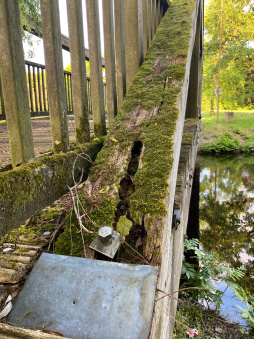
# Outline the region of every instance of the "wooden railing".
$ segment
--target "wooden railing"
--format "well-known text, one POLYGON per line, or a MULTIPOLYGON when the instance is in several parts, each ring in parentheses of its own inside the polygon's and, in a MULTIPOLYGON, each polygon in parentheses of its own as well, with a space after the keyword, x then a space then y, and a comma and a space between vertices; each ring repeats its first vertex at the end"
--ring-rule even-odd
MULTIPOLYGON (((25 61, 27 79, 28 93, 29 99, 30 113, 31 117, 44 116, 49 116, 48 96, 47 89, 46 80, 45 65, 43 65, 28 61, 25 61)), ((64 70, 65 91, 67 103, 67 114, 73 114, 72 82, 71 81, 71 72, 65 71, 64 70)), ((4 102, 1 81, 0 77, 0 120, 6 120, 4 102)), ((92 115, 91 86, 90 83, 90 77, 86 77, 87 85, 88 109, 89 114, 92 115)), ((104 81, 104 107, 106 112, 106 84, 104 81)))
POLYGON ((86 76, 82 8, 81 0, 67 0, 69 35, 69 41, 72 69, 72 74, 63 71, 62 52, 58 0, 40 0, 42 25, 42 35, 44 39, 45 66, 24 62, 22 47, 22 39, 20 25, 18 0, 1 0, 0 5, 0 43, 1 47, 0 56, 0 71, 3 90, 1 118, 6 117, 12 161, 13 166, 32 160, 34 156, 34 151, 30 115, 50 114, 53 148, 55 152, 66 152, 69 148, 69 142, 67 124, 67 114, 74 112, 76 138, 80 138, 79 142, 84 142, 90 140, 89 114, 92 109, 93 117, 94 134, 97 136, 106 135, 105 106, 106 104, 108 124, 111 125, 114 119, 133 78, 137 73, 158 26, 168 6, 169 0, 103 0, 103 24, 104 34, 105 68, 107 88, 106 95, 103 83, 101 49, 100 24, 98 0, 86 0, 87 22, 89 45, 90 74, 91 82, 86 76))

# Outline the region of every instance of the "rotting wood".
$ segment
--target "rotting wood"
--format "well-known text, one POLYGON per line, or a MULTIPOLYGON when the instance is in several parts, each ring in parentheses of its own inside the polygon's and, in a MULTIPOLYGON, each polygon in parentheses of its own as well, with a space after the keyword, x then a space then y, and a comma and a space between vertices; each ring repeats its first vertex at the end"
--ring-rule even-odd
POLYGON ((195 42, 189 39, 193 23, 193 11, 195 7, 195 1, 182 0, 172 4, 163 19, 144 61, 127 94, 123 106, 115 120, 104 146, 91 170, 91 174, 84 186, 81 196, 84 205, 88 206, 87 214, 100 226, 106 225, 113 226, 117 207, 120 201, 118 189, 121 180, 125 177, 131 156, 131 150, 135 142, 140 141, 143 145, 139 166, 134 178, 135 186, 135 191, 129 198, 131 220, 138 224, 144 223, 146 238, 143 255, 155 264, 160 264, 162 247, 167 218, 167 207, 174 202, 174 190, 177 172, 187 96, 188 80, 190 62, 188 53, 195 42), (92 199, 98 208, 90 209, 92 199), (173 190, 169 193, 169 186, 173 190))
POLYGON ((0 324, 0 335, 1 339, 51 339, 57 339, 64 338, 61 336, 44 333, 41 331, 36 331, 12 326, 4 324, 0 324))

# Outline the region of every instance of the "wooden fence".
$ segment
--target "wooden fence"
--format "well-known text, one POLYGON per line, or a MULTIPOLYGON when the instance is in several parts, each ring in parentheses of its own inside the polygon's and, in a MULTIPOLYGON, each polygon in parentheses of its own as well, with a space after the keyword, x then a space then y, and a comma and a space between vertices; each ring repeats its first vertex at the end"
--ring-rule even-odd
MULTIPOLYGON (((86 0, 87 20, 91 82, 86 78, 82 7, 81 0, 67 0, 70 51, 71 55, 72 75, 63 71, 62 52, 58 0, 40 0, 42 25, 42 35, 44 39, 45 67, 25 62, 23 56, 18 0, 1 0, 0 5, 0 70, 3 96, 1 97, 2 109, 6 117, 13 168, 18 164, 30 161, 34 158, 34 150, 31 123, 31 116, 42 112, 50 114, 53 148, 55 152, 66 152, 69 148, 69 142, 67 126, 67 114, 73 111, 75 123, 76 137, 79 142, 85 142, 90 140, 89 114, 92 106, 94 132, 96 136, 106 135, 105 106, 105 87, 103 83, 102 72, 99 13, 98 0, 86 0), (45 77, 45 72, 50 76, 45 77)), ((137 73, 158 26, 169 4, 169 0, 103 0, 103 20, 106 82, 107 86, 106 99, 108 124, 111 125, 114 119, 133 78, 137 73)))
MULTIPOLYGON (((25 61, 27 81, 29 101, 30 111, 30 117, 49 116, 49 112, 48 97, 46 79, 45 65, 43 65, 28 61, 25 61)), ((73 102, 72 91, 71 72, 70 72, 64 70, 65 91, 67 103, 67 114, 73 114, 73 102)), ((0 77, 0 121, 6 119, 2 88, 1 81, 0 77)), ((92 114, 91 89, 90 78, 91 77, 87 77, 87 87, 88 107, 88 111, 91 116, 92 114)), ((104 107, 106 112, 106 84, 104 81, 104 107)))

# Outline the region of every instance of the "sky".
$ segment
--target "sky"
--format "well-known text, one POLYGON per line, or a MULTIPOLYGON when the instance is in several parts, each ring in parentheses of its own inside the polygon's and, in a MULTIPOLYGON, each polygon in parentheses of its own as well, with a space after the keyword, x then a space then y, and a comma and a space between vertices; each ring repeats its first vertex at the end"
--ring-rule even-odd
MULTIPOLYGON (((37 37, 33 36, 32 35, 33 47, 29 46, 27 42, 23 42, 23 46, 25 54, 25 59, 40 64, 45 65, 44 51, 43 44, 43 40, 37 37), (29 57, 29 51, 33 50, 33 58, 29 57)), ((68 25, 66 0, 59 0, 60 23, 61 29, 61 33, 66 36, 69 37, 68 25)), ((85 0, 82 0, 83 16, 84 36, 85 48, 88 48, 88 40, 87 23, 86 8, 86 4, 85 0)), ((102 0, 99 0, 100 21, 101 31, 101 46, 102 54, 104 54, 103 26, 102 9, 102 0)), ((63 51, 63 68, 66 68, 71 62, 70 53, 64 50, 63 51)))

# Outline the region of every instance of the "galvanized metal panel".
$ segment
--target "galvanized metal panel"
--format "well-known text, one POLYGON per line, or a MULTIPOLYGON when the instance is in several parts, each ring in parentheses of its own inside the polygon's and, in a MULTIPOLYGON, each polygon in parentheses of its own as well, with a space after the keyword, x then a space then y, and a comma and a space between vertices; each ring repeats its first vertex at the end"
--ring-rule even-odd
POLYGON ((155 289, 158 269, 152 266, 131 265, 102 261, 43 253, 30 274, 10 314, 8 321, 14 324, 32 329, 44 326, 46 328, 62 332, 65 336, 77 339, 129 339, 148 338, 153 310, 155 289))

